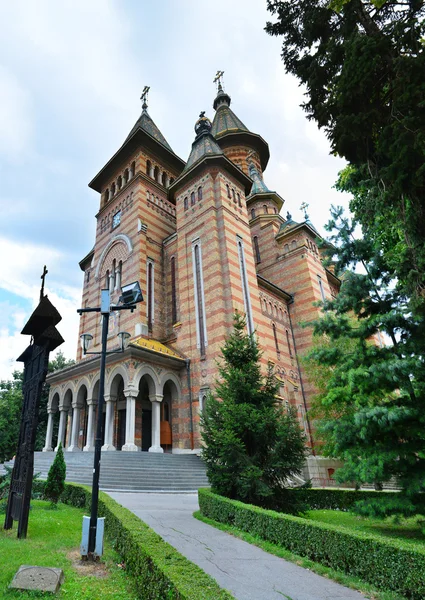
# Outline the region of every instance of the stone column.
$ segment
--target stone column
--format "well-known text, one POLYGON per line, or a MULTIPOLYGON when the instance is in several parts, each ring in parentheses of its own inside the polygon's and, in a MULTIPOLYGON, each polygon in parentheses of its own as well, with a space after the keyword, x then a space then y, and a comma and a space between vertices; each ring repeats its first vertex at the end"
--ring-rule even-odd
POLYGON ((53 425, 53 413, 51 409, 48 409, 48 419, 46 435, 45 445, 43 449, 43 452, 53 451, 52 445, 53 425))
POLYGON ((154 178, 154 168, 151 164, 149 175, 152 178, 154 178))
POLYGON ((119 266, 118 266, 115 271, 115 289, 119 291, 121 290, 121 271, 119 266))
POLYGON ((55 451, 57 451, 60 443, 62 444, 62 449, 64 449, 65 428, 67 416, 67 411, 66 411, 62 408, 59 407, 59 412, 60 416, 58 434, 58 438, 57 445, 55 449, 55 451))
POLYGON ((114 290, 114 283, 115 273, 111 272, 111 273, 109 276, 109 288, 110 294, 113 294, 114 290))
POLYGON ((109 395, 104 395, 104 398, 106 406, 105 432, 104 442, 105 442, 101 449, 104 451, 115 451, 116 449, 113 445, 113 436, 114 420, 114 416, 115 396, 109 395))
POLYGON ((149 452, 163 453, 163 449, 160 445, 160 404, 164 396, 158 394, 154 394, 149 396, 152 406, 152 445, 149 449, 149 452))
POLYGON ((135 417, 136 399, 138 394, 138 390, 132 389, 125 389, 124 394, 126 398, 126 434, 125 443, 122 448, 122 451, 138 451, 139 449, 135 444, 135 417))
POLYGON ((78 446, 78 442, 80 422, 80 408, 77 403, 73 404, 72 426, 71 435, 71 442, 67 450, 69 452, 77 452, 81 450, 78 446))
POLYGON ((94 435, 95 429, 97 425, 94 418, 94 407, 97 403, 97 400, 92 398, 87 400, 88 410, 87 433, 86 440, 86 444, 83 449, 83 451, 94 451, 94 435))

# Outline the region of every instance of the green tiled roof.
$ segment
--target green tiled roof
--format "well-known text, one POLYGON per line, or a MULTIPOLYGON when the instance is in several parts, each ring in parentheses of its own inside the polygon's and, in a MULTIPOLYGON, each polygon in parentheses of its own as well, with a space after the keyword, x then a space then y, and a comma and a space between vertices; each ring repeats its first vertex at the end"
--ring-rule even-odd
POLYGON ((141 115, 130 132, 126 139, 126 142, 138 129, 142 129, 150 135, 156 140, 169 150, 173 152, 170 146, 163 135, 158 128, 151 118, 146 109, 144 108, 141 115))
POLYGON ((223 155, 222 151, 213 137, 210 133, 203 133, 202 135, 198 136, 195 140, 192 145, 192 149, 186 164, 183 170, 184 173, 203 157, 206 155, 223 155))
POLYGON ((249 166, 249 175, 253 182, 253 183, 249 197, 253 196, 257 194, 266 193, 270 192, 263 180, 260 174, 252 162, 249 166))
POLYGON ((218 107, 212 124, 212 128, 211 132, 214 137, 219 137, 227 133, 239 131, 249 131, 247 127, 244 124, 235 114, 225 102, 218 107))

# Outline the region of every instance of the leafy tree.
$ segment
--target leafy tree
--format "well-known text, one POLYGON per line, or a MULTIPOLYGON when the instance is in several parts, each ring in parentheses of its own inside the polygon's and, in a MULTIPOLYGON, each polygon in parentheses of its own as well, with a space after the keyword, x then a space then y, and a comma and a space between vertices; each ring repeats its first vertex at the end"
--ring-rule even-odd
POLYGON ((321 413, 320 433, 325 442, 323 453, 344 460, 344 466, 336 472, 336 479, 341 482, 351 480, 378 484, 395 478, 402 491, 396 499, 364 503, 361 508, 364 513, 379 516, 394 514, 410 515, 424 510, 417 493, 425 491, 425 373, 423 361, 425 346, 425 321, 410 311, 408 299, 400 294, 384 254, 375 240, 366 234, 361 238, 355 238, 354 232, 358 222, 342 217, 342 209, 333 209, 328 230, 335 230, 332 238, 336 275, 344 274, 340 293, 335 299, 325 302, 323 316, 313 323, 315 335, 325 335, 330 342, 314 348, 309 357, 326 368, 326 376, 322 382, 324 386, 316 401, 321 413))
POLYGON ((54 460, 49 470, 44 493, 46 498, 50 500, 52 505, 56 505, 58 503, 59 499, 65 488, 66 466, 61 443, 60 443, 54 460))
POLYGON ((0 463, 11 459, 16 454, 21 416, 22 404, 22 381, 23 373, 20 371, 13 371, 12 380, 6 381, 0 381, 0 463))
POLYGON ((283 501, 285 486, 290 478, 301 473, 305 460, 305 438, 292 411, 285 412, 276 401, 277 386, 271 370, 264 379, 260 367, 260 350, 254 337, 246 334, 244 317, 236 313, 234 320, 234 330, 222 348, 223 363, 219 367, 221 381, 217 386, 215 396, 211 395, 207 400, 202 419, 202 435, 204 443, 203 458, 206 464, 208 477, 214 490, 227 497, 267 507, 276 507, 283 501))
POLYGON ((387 259, 387 266, 398 279, 403 288, 415 301, 415 308, 425 313, 425 149, 425 46, 424 41, 425 9, 423 0, 274 0, 268 0, 268 9, 276 18, 274 23, 269 22, 266 27, 267 33, 283 37, 282 58, 288 72, 294 74, 305 87, 307 100, 303 105, 309 118, 325 129, 333 152, 349 161, 349 167, 340 178, 339 187, 355 194, 350 206, 366 233, 380 244, 387 259))

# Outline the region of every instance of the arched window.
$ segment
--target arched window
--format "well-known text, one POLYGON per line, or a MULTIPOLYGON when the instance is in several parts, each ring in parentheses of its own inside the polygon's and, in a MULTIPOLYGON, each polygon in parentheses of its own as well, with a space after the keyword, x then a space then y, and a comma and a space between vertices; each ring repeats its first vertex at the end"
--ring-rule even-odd
POLYGON ((112 183, 111 188, 111 194, 112 198, 114 196, 116 191, 116 187, 115 183, 112 183))
POLYGON ((199 243, 194 243, 193 248, 194 274, 196 311, 197 320, 198 346, 200 350, 201 357, 205 356, 206 340, 206 333, 205 312, 203 292, 202 273, 202 261, 199 243))
POLYGON ((164 171, 162 174, 162 184, 165 188, 166 187, 167 177, 167 175, 164 171))
POLYGON ((202 187, 200 186, 197 191, 198 197, 198 201, 201 201, 203 196, 202 189, 202 187))
POLYGON ((234 203, 236 203, 236 196, 235 189, 232 188, 232 194, 234 203))
POLYGON ((237 239, 238 253, 242 287, 243 293, 245 311, 248 334, 251 335, 254 333, 254 325, 252 315, 251 305, 246 267, 244 252, 244 247, 242 238, 236 235, 237 239))
POLYGON ((230 188, 228 184, 226 184, 227 191, 227 195, 229 199, 231 199, 231 195, 230 188))
POLYGON ((147 160, 146 165, 146 173, 149 177, 151 174, 151 167, 152 169, 151 161, 149 160, 147 160))
POLYGON ((110 194, 109 189, 106 189, 104 193, 104 201, 106 204, 109 200, 109 198, 110 194))
POLYGON ((289 252, 289 245, 287 244, 284 245, 284 250, 285 252, 289 252))
POLYGON ((129 178, 129 172, 128 167, 126 170, 125 168, 124 175, 124 184, 126 184, 128 182, 129 178))
POLYGON ((237 194, 238 206, 241 207, 242 207, 241 198, 240 194, 239 193, 237 194))
POLYGON ((171 259, 171 281, 172 303, 172 322, 173 324, 177 322, 177 305, 176 282, 176 275, 175 258, 174 255, 171 259))
POLYGON ((265 203, 265 205, 263 205, 264 214, 268 214, 268 207, 265 203))
POLYGON ((187 195, 184 199, 184 210, 187 210, 188 208, 188 199, 187 195))
POLYGON ((154 266, 153 261, 149 259, 148 261, 147 268, 147 310, 148 330, 152 332, 152 325, 154 321, 154 266))
POLYGON ((251 217, 253 220, 256 216, 256 213, 255 208, 252 208, 251 211, 251 217))
POLYGON ((155 181, 159 182, 159 167, 157 166, 155 166, 154 171, 154 177, 155 181))
POLYGON ((295 240, 293 240, 291 244, 293 250, 294 249, 297 247, 297 241, 295 240))
POLYGON ((122 187, 122 176, 119 176, 117 182, 117 186, 119 191, 122 187))
POLYGON ((190 198, 191 196, 191 204, 192 206, 195 205, 195 194, 196 193, 192 192, 190 198))
POLYGON ((272 325, 274 338, 276 350, 277 354, 280 355, 280 352, 278 342, 276 325, 273 323, 272 325))
POLYGON ((273 207, 274 214, 277 214, 277 208, 275 207, 273 207))
POLYGON ((108 269, 105 274, 104 289, 109 289, 110 284, 110 280, 109 271, 108 269))
POLYGON ((131 164, 130 178, 134 177, 136 168, 136 164, 134 160, 131 164))
POLYGON ((294 356, 293 355, 290 340, 289 333, 287 329, 286 331, 286 335, 288 347, 290 357, 294 356))
POLYGON ((258 237, 256 236, 255 235, 253 239, 254 245, 255 255, 257 264, 261 262, 260 249, 259 251, 258 237))
POLYGON ((115 289, 116 285, 116 259, 114 259, 112 263, 111 278, 111 284, 110 289, 111 287, 111 292, 115 289))

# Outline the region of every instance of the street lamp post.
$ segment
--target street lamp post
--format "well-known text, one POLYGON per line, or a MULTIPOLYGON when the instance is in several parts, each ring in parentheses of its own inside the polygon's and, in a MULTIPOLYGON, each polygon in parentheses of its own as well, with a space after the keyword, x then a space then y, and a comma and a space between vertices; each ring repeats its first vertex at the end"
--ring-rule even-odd
POLYGON ((120 344, 120 350, 107 351, 107 343, 110 313, 114 311, 125 310, 135 311, 136 303, 143 301, 143 296, 139 284, 135 282, 121 288, 122 294, 118 305, 110 306, 110 291, 106 289, 101 291, 101 306, 94 308, 83 308, 76 310, 80 315, 89 312, 100 312, 102 316, 102 336, 100 352, 89 352, 88 349, 93 338, 91 334, 83 333, 80 337, 84 355, 89 354, 95 354, 100 355, 100 373, 97 420, 94 455, 91 508, 88 543, 88 556, 95 558, 96 539, 98 514, 99 481, 102 438, 105 377, 106 355, 124 351, 128 345, 131 335, 126 332, 119 332, 120 344))

